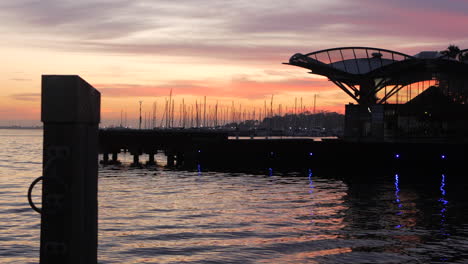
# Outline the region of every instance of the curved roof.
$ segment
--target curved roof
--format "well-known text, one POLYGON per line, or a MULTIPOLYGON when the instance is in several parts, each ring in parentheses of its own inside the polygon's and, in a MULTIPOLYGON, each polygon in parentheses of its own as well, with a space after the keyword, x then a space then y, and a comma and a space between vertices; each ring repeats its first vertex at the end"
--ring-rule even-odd
POLYGON ((422 78, 425 79, 422 75, 429 76, 438 73, 444 73, 455 74, 462 77, 462 79, 468 79, 468 49, 461 50, 456 54, 456 58, 452 58, 437 52, 422 52, 412 56, 402 53, 385 49, 366 47, 344 47, 340 48, 327 49, 305 54, 297 53, 292 56, 287 64, 302 67, 311 70, 311 73, 325 76, 333 80, 357 84, 364 80, 382 78, 393 79, 394 84, 404 80, 412 82, 409 80, 417 81, 422 78))
POLYGON ((440 74, 451 78, 468 80, 468 49, 459 51, 453 59, 439 52, 422 52, 414 56, 391 50, 369 47, 342 47, 317 51, 305 54, 297 53, 292 56, 287 64, 302 67, 311 70, 311 73, 325 76, 359 103, 368 104, 383 103, 401 88, 412 83, 432 79, 440 74), (391 91, 380 100, 376 97, 377 93, 388 86, 394 86, 391 91))
POLYGON ((305 54, 297 53, 291 57, 288 64, 310 69, 315 73, 316 69, 320 75, 320 68, 327 68, 336 70, 344 73, 356 75, 367 74, 381 67, 397 62, 409 59, 413 59, 414 57, 403 53, 379 48, 365 47, 343 47, 339 48, 335 48, 322 50, 305 54))

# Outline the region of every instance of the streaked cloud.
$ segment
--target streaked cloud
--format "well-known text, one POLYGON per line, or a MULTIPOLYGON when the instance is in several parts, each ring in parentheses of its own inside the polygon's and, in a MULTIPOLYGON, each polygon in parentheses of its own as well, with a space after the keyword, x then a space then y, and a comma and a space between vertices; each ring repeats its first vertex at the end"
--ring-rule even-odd
POLYGON ((24 81, 32 81, 32 79, 28 78, 10 78, 10 80, 15 81, 23 82, 24 81))
POLYGON ((11 94, 9 97, 14 100, 25 101, 31 101, 36 102, 40 100, 41 96, 41 94, 39 93, 18 93, 16 94, 11 94))
POLYGON ((144 6, 139 5, 134 1, 112 0, 89 1, 51 0, 42 1, 34 0, 20 0, 16 1, 11 1, 0 4, 0 13, 8 19, 15 26, 22 31, 27 31, 32 34, 56 34, 68 36, 74 39, 111 39, 128 36, 135 33, 146 29, 155 27, 158 23, 151 20, 146 16, 151 14, 149 8, 144 6))
POLYGON ((211 83, 207 81, 186 80, 173 82, 159 85, 112 84, 95 84, 94 86, 98 88, 104 97, 161 97, 168 96, 171 89, 173 90, 173 94, 179 96, 205 96, 216 97, 261 99, 267 98, 273 94, 278 95, 290 93, 313 92, 317 92, 331 89, 336 89, 325 79, 287 79, 279 81, 258 81, 249 79, 245 77, 233 78, 230 83, 211 83))
POLYGON ((461 33, 468 22, 468 4, 464 1, 455 0, 441 1, 432 0, 428 1, 419 0, 411 1, 396 0, 382 1, 299 1, 290 2, 276 1, 216 1, 212 0, 184 1, 152 1, 148 0, 132 1, 117 0, 81 1, 57 0, 40 1, 34 0, 21 0, 0 4, 0 12, 9 22, 16 31, 36 35, 41 39, 36 45, 49 45, 53 48, 87 52, 129 54, 141 54, 219 58, 230 60, 240 60, 267 59, 276 55, 284 56, 294 51, 307 51, 334 46, 350 45, 401 45, 420 40, 445 43, 448 39, 468 45, 468 41, 461 33))

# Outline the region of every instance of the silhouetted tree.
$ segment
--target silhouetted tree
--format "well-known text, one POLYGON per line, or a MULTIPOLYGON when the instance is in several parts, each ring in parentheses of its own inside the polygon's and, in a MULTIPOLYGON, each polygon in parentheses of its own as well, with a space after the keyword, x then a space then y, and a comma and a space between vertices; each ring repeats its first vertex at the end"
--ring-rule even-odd
POLYGON ((460 48, 458 46, 451 44, 450 44, 446 50, 439 52, 442 54, 450 58, 454 58, 454 60, 460 51, 460 48))

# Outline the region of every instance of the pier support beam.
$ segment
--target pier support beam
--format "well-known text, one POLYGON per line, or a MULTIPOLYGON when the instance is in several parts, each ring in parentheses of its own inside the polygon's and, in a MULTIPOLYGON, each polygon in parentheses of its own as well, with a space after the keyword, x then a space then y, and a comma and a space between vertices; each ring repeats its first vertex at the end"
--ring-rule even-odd
POLYGON ((183 153, 181 153, 182 158, 183 156, 183 161, 180 165, 184 166, 185 167, 196 167, 197 161, 197 156, 195 152, 193 151, 186 151, 183 153))
POLYGON ((133 164, 132 162, 131 166, 136 167, 141 165, 139 161, 139 153, 135 153, 137 154, 133 154, 133 164))
POLYGON ((113 154, 112 152, 112 162, 114 162, 114 163, 118 161, 118 153, 114 152, 113 154))
POLYGON ((97 264, 98 220, 97 216, 98 136, 98 124, 100 120, 100 93, 85 81, 78 76, 44 75, 42 79, 41 118, 44 125, 43 146, 43 175, 41 221, 40 250, 40 264, 97 264))
POLYGON ((167 166, 170 167, 174 167, 175 165, 175 158, 173 153, 169 153, 165 155, 167 155, 167 166))
POLYGON ((103 164, 108 164, 109 162, 109 153, 105 152, 107 153, 103 153, 103 157, 101 158, 103 158, 101 162, 103 164))
POLYGON ((181 167, 184 166, 184 156, 183 152, 178 152, 176 156, 176 165, 177 167, 181 167))
POLYGON ((131 146, 133 147, 129 148, 129 152, 133 157, 133 162, 129 165, 132 167, 140 167, 141 165, 140 160, 140 156, 143 152, 143 150, 138 146, 131 146))
POLYGON ((150 165, 156 165, 155 156, 156 153, 148 153, 149 158, 147 163, 145 164, 150 165))
POLYGON ((113 152, 112 155, 112 159, 111 163, 114 164, 118 164, 122 163, 118 160, 118 152, 113 152))

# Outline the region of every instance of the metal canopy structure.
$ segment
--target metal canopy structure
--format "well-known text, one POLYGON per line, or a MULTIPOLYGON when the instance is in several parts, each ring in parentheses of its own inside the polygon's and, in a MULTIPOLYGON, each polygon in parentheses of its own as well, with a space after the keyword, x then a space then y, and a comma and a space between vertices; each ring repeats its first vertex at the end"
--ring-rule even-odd
MULTIPOLYGON (((462 50, 453 58, 438 52, 422 52, 418 55, 412 56, 399 52, 379 48, 365 47, 342 47, 322 50, 305 54, 298 53, 292 56, 287 64, 309 69, 310 73, 325 76, 357 102, 358 104, 367 106, 387 103, 389 99, 402 89, 414 83, 429 80, 435 80, 439 83, 447 83, 454 80, 468 81, 468 49, 462 50)), ((468 91, 455 92, 446 85, 446 93, 463 102, 468 101, 468 91)))

